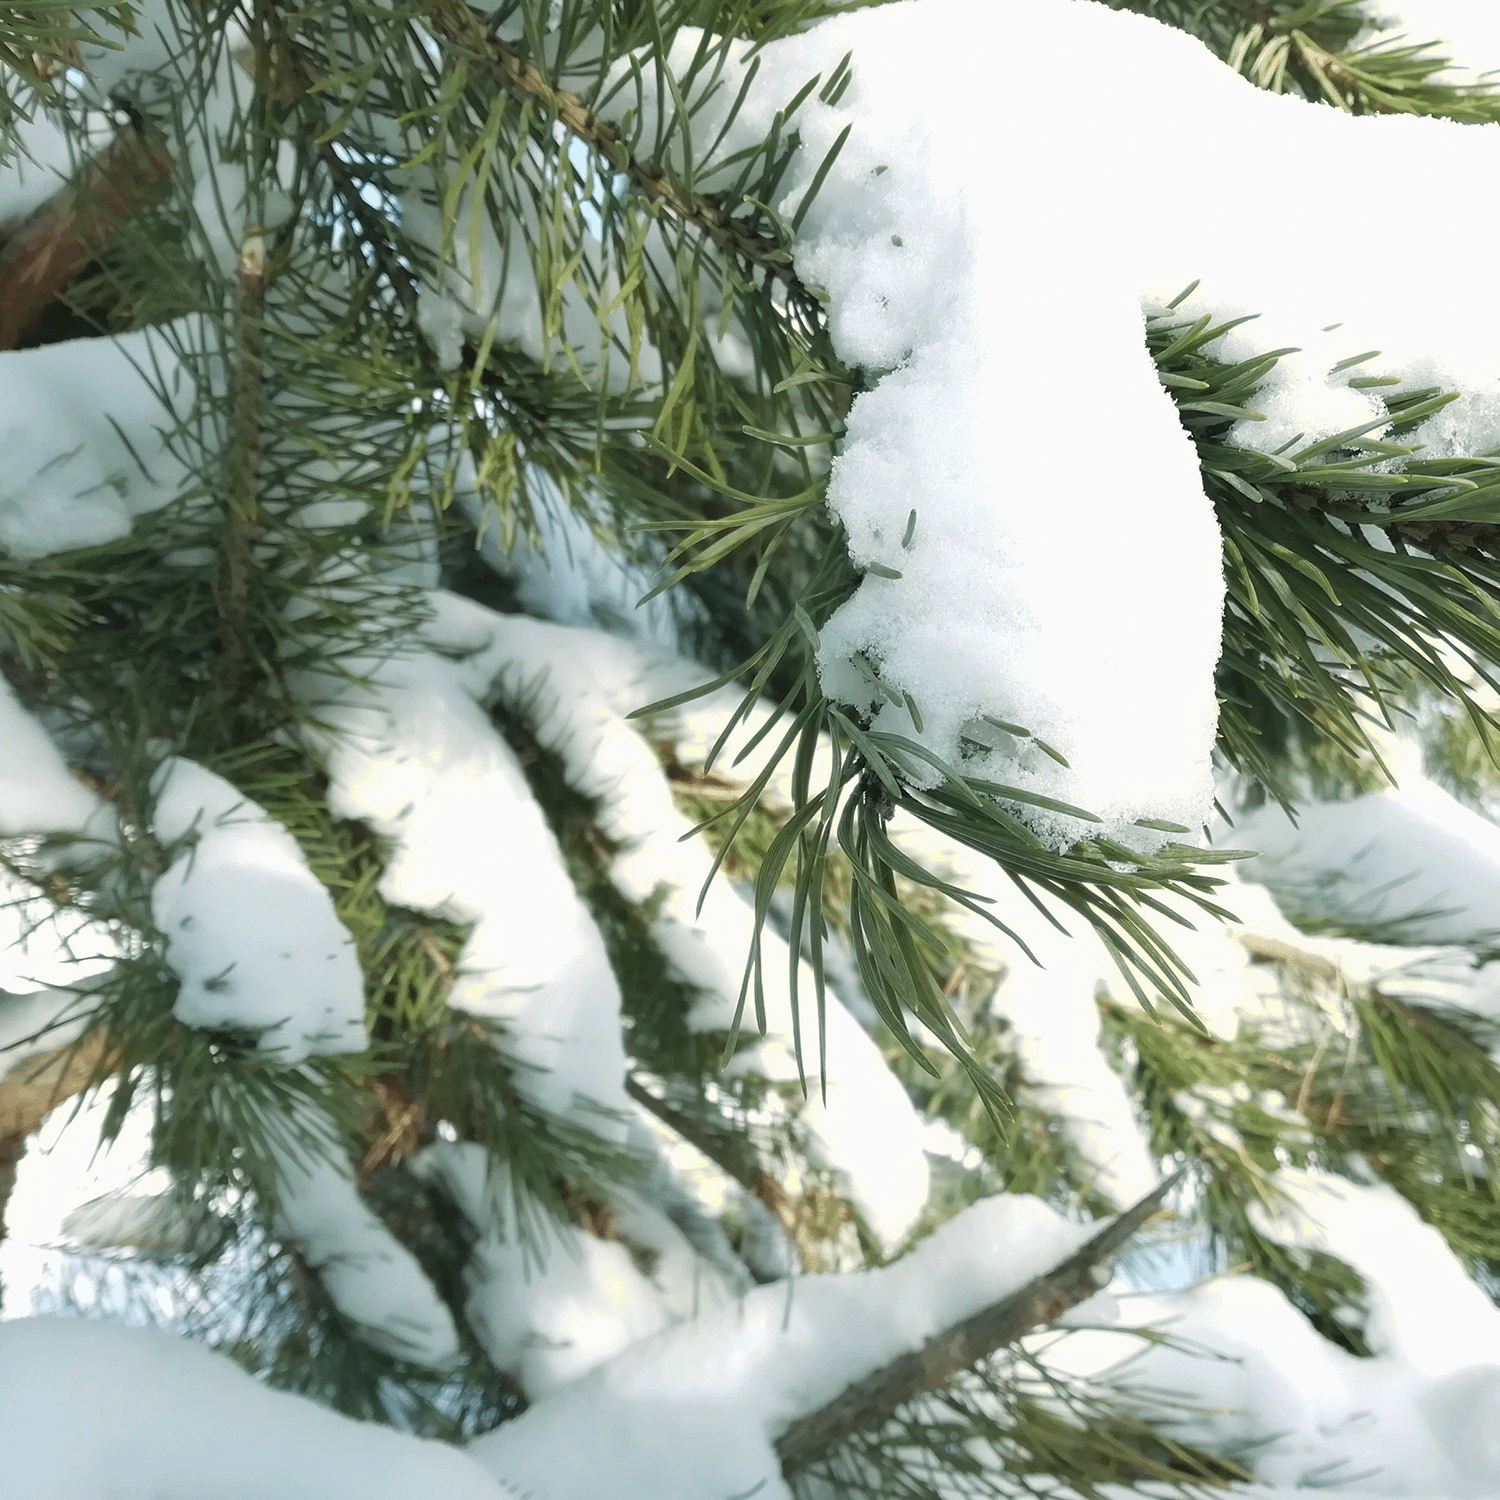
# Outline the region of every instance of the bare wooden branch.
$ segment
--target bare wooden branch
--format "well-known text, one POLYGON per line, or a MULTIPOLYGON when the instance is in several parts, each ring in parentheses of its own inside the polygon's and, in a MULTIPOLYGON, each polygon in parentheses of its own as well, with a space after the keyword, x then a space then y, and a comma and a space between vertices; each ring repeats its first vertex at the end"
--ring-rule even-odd
POLYGON ((0 1078, 0 1240, 5 1236, 4 1211, 14 1181, 15 1167, 23 1153, 25 1141, 56 1107, 78 1094, 118 1066, 115 1057, 109 1053, 102 1030, 96 1030, 73 1044, 29 1057, 0 1078))
POLYGON ((255 543, 260 535, 260 492, 262 352, 267 248, 263 232, 253 228, 240 245, 236 269, 237 296, 236 341, 233 375, 233 467, 223 550, 223 618, 225 683, 232 697, 240 692, 248 658, 249 594, 255 543))
POLYGON ((1272 963, 1295 967, 1319 982, 1332 985, 1338 982, 1341 972, 1336 964, 1321 955, 1299 948, 1280 939, 1248 932, 1236 933, 1238 940, 1256 963, 1272 963))
POLYGON ((60 189, 9 232, 0 246, 0 350, 18 349, 48 306, 55 301, 82 266, 107 244, 121 216, 156 201, 166 188, 171 162, 163 144, 133 124, 122 130, 99 156, 85 166, 78 179, 60 189))
POLYGON ((776 1450, 784 1475, 810 1467, 852 1435, 882 1423, 903 1404, 931 1390, 1027 1334, 1054 1322, 1060 1315, 1100 1290, 1109 1280, 1102 1266, 1152 1215, 1185 1174, 1185 1167, 1111 1222, 1064 1261, 1005 1298, 958 1323, 851 1386, 831 1403, 791 1424, 777 1439, 776 1450))

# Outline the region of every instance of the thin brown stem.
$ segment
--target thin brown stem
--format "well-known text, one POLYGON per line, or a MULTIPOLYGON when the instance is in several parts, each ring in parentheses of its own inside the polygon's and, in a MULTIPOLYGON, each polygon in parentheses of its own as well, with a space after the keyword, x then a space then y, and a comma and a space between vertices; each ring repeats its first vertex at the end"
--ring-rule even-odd
POLYGON ((24 1153, 26 1140, 55 1108, 97 1082, 118 1066, 118 1057, 107 1049, 104 1030, 98 1029, 70 1045, 32 1056, 0 1077, 0 1241, 6 1236, 5 1211, 15 1180, 17 1164, 24 1153))
POLYGON ((60 189, 8 232, 0 232, 0 350, 19 349, 46 309, 60 296, 77 272, 106 246, 121 216, 159 200, 167 187, 171 162, 163 143, 135 124, 123 128, 106 149, 84 167, 77 180, 60 189))
POLYGON ((233 465, 229 483, 228 511, 223 557, 224 680, 231 697, 238 697, 243 688, 248 652, 250 585, 254 546, 261 529, 259 492, 263 363, 262 355, 266 270, 266 242, 260 230, 251 230, 241 243, 236 270, 238 306, 236 325, 236 351, 233 378, 233 465))
POLYGON ((815 1464, 847 1438, 880 1424, 907 1402, 935 1388, 1026 1335, 1052 1323, 1065 1312, 1099 1291, 1110 1279, 1103 1265, 1154 1213, 1185 1174, 1184 1168, 1111 1222, 1073 1254, 1014 1293, 954 1325, 851 1386, 830 1403, 790 1424, 777 1439, 776 1449, 783 1473, 789 1475, 815 1464))

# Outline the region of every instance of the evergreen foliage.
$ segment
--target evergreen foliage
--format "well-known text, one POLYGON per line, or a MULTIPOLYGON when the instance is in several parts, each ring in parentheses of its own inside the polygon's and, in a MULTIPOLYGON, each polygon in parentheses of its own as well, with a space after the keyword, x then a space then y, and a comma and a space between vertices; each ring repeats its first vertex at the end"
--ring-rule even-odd
MULTIPOLYGON (((48 120, 70 140, 80 232, 64 281, 39 299, 24 273, 37 219, 0 225, 0 348, 27 349, 150 329, 177 495, 106 544, 0 559, 0 672, 114 816, 118 835, 0 838, 0 867, 37 922, 107 933, 119 954, 27 1048, 88 1057, 69 1090, 108 1099, 104 1137, 149 1111, 150 1155, 194 1231, 161 1254, 100 1248, 70 1260, 49 1293, 63 1307, 80 1266, 111 1285, 127 1316, 156 1319, 154 1289, 192 1287, 182 1326, 268 1381, 348 1414, 453 1441, 492 1429, 528 1402, 473 1324, 467 1274, 483 1235, 449 1179, 411 1165, 433 1143, 474 1144, 503 1175, 501 1215, 538 1268, 568 1254, 574 1229, 650 1263, 621 1220, 621 1191, 638 1191, 741 1285, 784 1271, 855 1270, 892 1253, 810 1144, 828 989, 868 997, 870 1030, 921 1113, 950 1133, 919 1234, 992 1192, 1032 1193, 1076 1216, 1120 1210, 993 1000, 1031 955, 959 881, 917 860, 890 830, 898 815, 996 863, 1019 889, 1095 936, 1115 965, 1098 998, 1102 1044, 1126 1083, 1154 1159, 1187 1182, 1140 1237, 1135 1267, 1186 1232, 1206 1272, 1245 1268, 1279 1288, 1328 1341, 1367 1356, 1367 1287, 1342 1259, 1288 1248, 1262 1228, 1283 1167, 1388 1184, 1439 1232, 1482 1287, 1500 1286, 1500 1069, 1485 1025, 1411 981, 1353 982, 1316 947, 1245 938, 1284 999, 1285 1025, 1224 1037, 1203 1023, 1177 932, 1234 920, 1233 851, 1171 841, 1148 855, 1101 837, 1049 848, 1029 812, 1092 813, 946 765, 824 696, 814 659, 819 631, 860 580, 822 503, 850 402, 871 378, 835 357, 820 288, 800 280, 789 249, 796 225, 775 213, 806 97, 836 97, 845 79, 813 77, 715 194, 697 187, 725 151, 694 128, 704 97, 726 77, 729 39, 764 43, 871 0, 506 0, 487 13, 452 0, 180 0, 74 9, 40 1, 0 6, 0 147, 25 152, 27 119, 48 120), (621 890, 606 800, 541 729, 552 703, 545 677, 497 695, 484 712, 520 765, 618 981, 629 1097, 726 1189, 711 1213, 615 1127, 542 1108, 501 1024, 448 1005, 469 926, 381 893, 392 847, 330 797, 329 733, 348 694, 429 629, 430 582, 505 613, 529 611, 519 559, 562 546, 564 519, 629 568, 705 670, 698 682, 631 705, 682 811, 755 911, 737 1022, 709 1032, 687 1024, 697 993, 660 945, 661 896, 621 890), (254 1031, 185 1024, 152 890, 187 847, 155 833, 162 763, 177 755, 213 771, 290 833, 353 941, 364 979, 368 1050, 285 1065, 254 1031), (459 1357, 440 1373, 383 1345, 334 1295, 283 1219, 286 1151, 336 1138, 370 1210, 419 1265, 458 1329, 459 1357), (801 1083, 745 1068, 765 1024, 769 933, 806 957, 814 983, 793 992, 801 1083), (98 98, 80 61, 167 20, 190 45, 98 98), (510 310, 476 334, 423 299, 485 262, 510 310), (728 684, 744 702, 707 758, 680 753, 682 714, 728 684), (749 777, 724 747, 753 730, 762 750, 749 777), (222 120, 201 106, 228 75, 240 103, 222 120), (110 186, 90 173, 104 152, 131 155, 110 186), (705 28, 684 69, 680 40, 705 28)), ((1227 366, 1205 350, 1223 328, 1166 314, 1146 325, 1145 343, 1192 439, 1224 538, 1226 580, 1218 753, 1251 805, 1356 796, 1386 783, 1385 731, 1420 725, 1434 772, 1479 807, 1493 805, 1500 630, 1495 454, 1422 461, 1400 437, 1454 396, 1437 388, 1380 390, 1395 429, 1265 454, 1227 443, 1278 356, 1227 366)), ((1174 1438, 1178 1401, 1057 1375, 1031 1343, 1001 1349, 790 1475, 797 1495, 943 1497, 1146 1485, 1222 1488, 1253 1478, 1256 1458, 1174 1438)), ((1500 123, 1500 93, 1434 81, 1442 53, 1401 42, 1357 46, 1358 0, 1105 0, 1190 31, 1257 86, 1346 108, 1500 123)), ((975 734, 1027 738, 1027 727, 993 721, 975 734)))

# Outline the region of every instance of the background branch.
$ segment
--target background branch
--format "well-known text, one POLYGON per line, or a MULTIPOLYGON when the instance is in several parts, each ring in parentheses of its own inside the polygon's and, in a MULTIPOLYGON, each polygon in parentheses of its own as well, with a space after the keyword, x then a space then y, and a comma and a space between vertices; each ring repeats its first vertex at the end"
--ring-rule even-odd
POLYGON ((121 130, 107 148, 87 164, 75 181, 65 185, 4 236, 0 249, 0 350, 20 348, 48 306, 59 297, 76 273, 107 244, 120 217, 155 201, 165 192, 171 161, 163 143, 134 123, 121 130))

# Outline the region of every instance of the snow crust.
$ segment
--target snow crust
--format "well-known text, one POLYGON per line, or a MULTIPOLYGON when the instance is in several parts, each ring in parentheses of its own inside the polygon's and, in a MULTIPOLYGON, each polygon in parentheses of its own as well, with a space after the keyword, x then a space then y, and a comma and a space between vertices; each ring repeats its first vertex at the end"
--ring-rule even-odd
POLYGON ((337 917, 328 891, 311 872, 295 840, 284 828, 227 781, 190 761, 175 757, 164 764, 156 778, 155 832, 166 847, 188 840, 152 890, 152 916, 166 940, 165 960, 181 982, 173 1012, 183 1023, 200 1028, 231 1027, 259 1031, 261 1047, 285 1063, 300 1063, 310 1055, 361 1052, 366 1046, 363 978, 351 936, 337 917))

